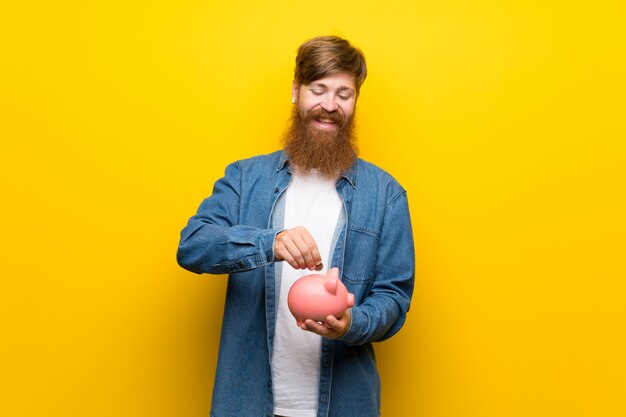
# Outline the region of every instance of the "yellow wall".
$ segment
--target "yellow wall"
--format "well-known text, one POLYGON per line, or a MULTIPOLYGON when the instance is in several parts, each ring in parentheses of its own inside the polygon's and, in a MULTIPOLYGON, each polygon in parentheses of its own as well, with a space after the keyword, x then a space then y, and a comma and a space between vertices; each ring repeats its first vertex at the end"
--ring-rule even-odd
POLYGON ((418 261, 415 297, 406 327, 393 339, 376 345, 383 382, 383 416, 441 417, 609 417, 626 415, 626 248, 625 43, 623 1, 347 1, 332 3, 292 1, 7 1, 0 3, 0 278, 0 416, 208 416, 226 278, 190 274, 174 262, 179 232, 231 160, 275 150, 291 108, 290 91, 295 47, 317 34, 341 34, 365 50, 370 70, 358 107, 361 156, 391 171, 409 191, 418 261))

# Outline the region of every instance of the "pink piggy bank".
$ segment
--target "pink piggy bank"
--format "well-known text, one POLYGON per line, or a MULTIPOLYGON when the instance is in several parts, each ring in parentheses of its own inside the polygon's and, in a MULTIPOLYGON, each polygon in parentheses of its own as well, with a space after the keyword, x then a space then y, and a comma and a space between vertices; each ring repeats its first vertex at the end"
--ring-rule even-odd
POLYGON ((340 317, 346 310, 354 305, 354 295, 348 292, 345 286, 339 279, 339 272, 338 268, 331 268, 327 275, 313 274, 302 277, 294 282, 289 291, 288 298, 288 306, 291 312, 296 319, 297 325, 301 327, 306 319, 311 319, 318 322, 324 322, 329 315, 340 317))

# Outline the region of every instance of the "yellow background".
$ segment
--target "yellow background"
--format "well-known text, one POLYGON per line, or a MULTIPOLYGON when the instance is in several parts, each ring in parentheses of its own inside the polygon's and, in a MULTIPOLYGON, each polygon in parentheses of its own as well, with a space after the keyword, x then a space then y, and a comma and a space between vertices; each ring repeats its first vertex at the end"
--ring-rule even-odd
POLYGON ((3 1, 0 5, 0 179, 1 190, 0 305, 0 416, 208 416, 226 277, 197 276, 178 267, 174 259, 180 231, 230 161, 275 150, 291 110, 290 91, 296 46, 319 33, 345 36, 365 51, 370 71, 357 108, 361 156, 390 171, 409 191, 418 262, 415 295, 407 324, 395 338, 376 345, 383 385, 383 416, 464 417, 614 417, 626 415, 626 234, 625 9, 622 1, 353 1, 317 3, 298 1, 3 1))

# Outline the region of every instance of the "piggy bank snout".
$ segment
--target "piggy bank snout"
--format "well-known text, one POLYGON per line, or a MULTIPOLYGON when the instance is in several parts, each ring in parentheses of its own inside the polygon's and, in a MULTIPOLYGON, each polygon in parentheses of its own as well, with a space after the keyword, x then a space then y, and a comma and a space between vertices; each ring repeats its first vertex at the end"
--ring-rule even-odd
POLYGON ((354 306, 354 295, 352 293, 348 293, 347 296, 347 307, 349 308, 354 306))

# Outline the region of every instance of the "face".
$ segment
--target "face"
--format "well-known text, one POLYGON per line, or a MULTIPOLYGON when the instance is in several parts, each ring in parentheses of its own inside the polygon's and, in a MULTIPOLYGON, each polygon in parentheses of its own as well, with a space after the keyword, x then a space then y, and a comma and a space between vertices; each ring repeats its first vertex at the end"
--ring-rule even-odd
POLYGON ((356 98, 354 76, 347 73, 337 73, 315 81, 307 85, 293 85, 294 102, 298 104, 293 107, 292 122, 283 139, 290 163, 298 170, 305 172, 316 170, 320 174, 328 178, 336 178, 352 165, 358 154, 354 132, 354 115, 356 98))
POLYGON ((314 81, 307 85, 298 85, 294 82, 292 90, 293 97, 294 97, 300 114, 303 118, 312 113, 317 113, 317 116, 313 118, 310 122, 314 128, 323 131, 335 131, 339 128, 341 123, 346 121, 353 115, 355 107, 356 101, 355 76, 346 72, 339 72, 314 81))

